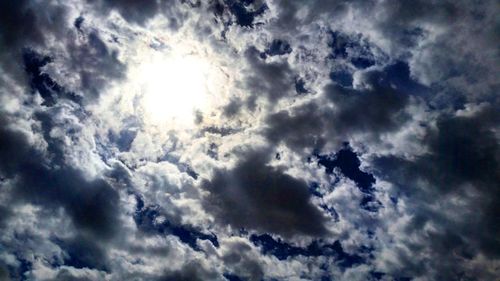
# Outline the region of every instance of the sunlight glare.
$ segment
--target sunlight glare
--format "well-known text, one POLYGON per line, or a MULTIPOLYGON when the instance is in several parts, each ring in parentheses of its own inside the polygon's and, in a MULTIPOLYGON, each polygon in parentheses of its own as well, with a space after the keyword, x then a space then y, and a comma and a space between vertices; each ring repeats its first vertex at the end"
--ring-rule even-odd
POLYGON ((202 110, 206 104, 207 94, 207 79, 208 63, 202 59, 192 55, 165 58, 160 56, 153 58, 151 62, 141 66, 139 74, 141 78, 142 85, 141 89, 143 96, 142 103, 145 111, 144 113, 151 123, 158 124, 167 122, 185 125, 194 122, 195 114, 197 110, 202 110))

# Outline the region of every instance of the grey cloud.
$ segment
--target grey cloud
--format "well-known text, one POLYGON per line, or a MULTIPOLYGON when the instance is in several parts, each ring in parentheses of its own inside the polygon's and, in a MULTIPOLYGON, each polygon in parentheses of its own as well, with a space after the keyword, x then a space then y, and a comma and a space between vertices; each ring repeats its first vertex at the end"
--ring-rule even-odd
MULTIPOLYGON (((222 280, 240 276, 254 281, 273 277, 272 270, 293 278, 311 279, 343 275, 345 280, 386 280, 404 277, 432 280, 493 280, 497 277, 500 248, 499 208, 500 152, 498 137, 498 4, 494 1, 281 1, 265 1, 89 0, 75 8, 58 3, 22 0, 0 2, 0 81, 7 83, 1 87, 0 138, 0 229, 0 247, 8 253, 0 255, 0 278, 34 278, 38 260, 53 270, 56 280, 120 280, 129 277, 147 280, 222 280), (232 59, 226 67, 240 70, 237 94, 230 92, 224 111, 228 128, 213 114, 210 127, 204 127, 186 143, 181 136, 175 139, 175 149, 153 161, 171 161, 180 171, 157 169, 145 172, 149 157, 141 157, 134 143, 146 134, 141 125, 113 119, 113 130, 98 116, 89 116, 88 110, 106 90, 109 82, 125 78, 128 54, 136 52, 114 35, 132 38, 156 16, 162 16, 168 21, 161 31, 181 32, 213 49, 232 59), (374 174, 373 193, 379 204, 370 214, 359 209, 359 190, 343 181, 337 182, 310 163, 301 163, 312 154, 320 155, 348 140, 360 157, 360 169, 374 174), (334 239, 353 255, 367 257, 344 272, 319 252, 312 260, 299 253, 280 260, 260 252, 243 238, 231 237, 228 224, 234 232, 281 236, 298 246, 280 248, 302 253, 310 238, 334 239), (105 175, 90 179, 83 171, 92 168, 68 164, 82 154, 96 158, 105 175), (22 67, 23 49, 52 58, 32 73, 22 67), (235 141, 248 136, 249 151, 235 154, 235 167, 222 168, 230 147, 238 146, 235 141), (334 234, 326 230, 329 219, 316 204, 338 210, 334 234), (312 197, 302 174, 322 186, 322 197, 312 197), (207 147, 211 156, 205 168, 193 162, 207 147), (255 137, 265 142, 266 149, 252 148, 255 137), (125 21, 110 23, 112 11, 120 14, 125 21), (321 272, 294 271, 294 267, 320 268, 321 272), (160 259, 179 258, 175 268, 160 259), (29 87, 46 101, 39 106, 29 87), (36 223, 25 227, 25 214, 36 223), (214 215, 216 225, 202 225, 214 215), (220 242, 229 239, 239 240, 230 245, 220 242), (273 105, 294 104, 283 110, 273 105), (193 163, 196 172, 182 163, 193 163), (122 226, 122 217, 132 224, 122 226), (278 149, 281 159, 273 159, 278 149), (183 148, 193 154, 182 155, 183 148), (202 179, 213 171, 212 178, 202 179)), ((150 47, 165 51, 154 43, 150 47)), ((170 144, 159 144, 162 150, 170 144)))
POLYGON ((314 149, 321 149, 327 140, 340 143, 347 140, 355 134, 371 134, 376 139, 380 134, 397 130, 411 118, 404 110, 409 103, 410 99, 408 94, 393 86, 389 78, 383 70, 365 72, 363 80, 368 89, 357 89, 347 88, 335 83, 328 84, 323 91, 325 103, 321 104, 313 102, 298 106, 289 110, 285 110, 269 115, 267 121, 268 128, 264 130, 265 136, 273 142, 278 143, 282 141, 299 151, 305 148, 314 149))
POLYGON ((117 11, 128 22, 144 25, 152 18, 159 14, 166 16, 169 20, 169 26, 167 26, 173 30, 178 29, 182 25, 186 15, 180 11, 179 6, 183 4, 189 4, 188 1, 166 0, 146 0, 142 1, 138 0, 87 0, 87 2, 91 3, 97 11, 108 15, 112 11, 117 11))
POLYGON ((441 106, 450 106, 448 100, 458 95, 462 98, 461 104, 471 101, 482 101, 491 99, 493 93, 497 92, 498 85, 493 73, 498 73, 499 68, 497 48, 499 38, 498 29, 498 23, 494 19, 498 11, 498 5, 491 1, 483 1, 472 4, 468 1, 416 1, 401 3, 387 1, 379 8, 386 12, 386 16, 381 19, 376 26, 377 30, 390 41, 391 47, 399 52, 408 54, 412 75, 430 85, 445 85, 446 89, 442 89, 447 97, 438 94, 436 102, 441 106), (432 39, 432 28, 442 30, 432 39))
POLYGON ((64 29, 64 23, 67 11, 64 6, 59 6, 46 3, 41 10, 41 4, 31 1, 21 0, 19 1, 3 1, 0 5, 0 27, 0 44, 8 47, 14 50, 22 48, 27 44, 43 45, 45 42, 45 34, 52 32, 60 35, 64 29))
POLYGON ((19 62, 22 58, 22 49, 26 47, 42 47, 46 46, 46 41, 51 35, 59 37, 63 36, 65 30, 67 15, 67 10, 65 6, 48 3, 38 3, 33 1, 21 0, 19 1, 3 1, 0 4, 0 46, 2 46, 2 50, 0 54, 0 70, 4 71, 3 75, 8 75, 22 82, 24 81, 23 70, 19 62))
POLYGON ((272 26, 276 35, 300 33, 300 27, 315 21, 322 22, 326 19, 336 19, 325 23, 335 30, 360 33, 371 40, 372 44, 382 47, 392 59, 401 59, 410 63, 412 76, 424 83, 435 86, 437 90, 446 92, 445 97, 437 94, 435 102, 442 106, 449 106, 446 99, 459 95, 461 104, 471 101, 480 101, 491 99, 493 93, 497 92, 499 86, 493 74, 498 73, 498 58, 497 47, 499 38, 498 23, 495 19, 499 6, 493 1, 484 1, 472 3, 468 1, 431 1, 423 0, 406 2, 392 1, 310 1, 307 9, 303 9, 303 1, 277 1, 270 6, 275 8, 278 16, 272 26))
POLYGON ((133 0, 127 0, 123 1, 117 0, 89 0, 87 1, 101 8, 101 11, 109 12, 114 9, 115 9, 122 15, 124 19, 140 23, 144 23, 149 18, 156 15, 160 10, 160 3, 164 1, 148 0, 143 1, 133 0))
POLYGON ((212 178, 202 182, 202 187, 210 192, 205 204, 207 210, 215 215, 221 223, 231 225, 236 228, 246 228, 275 233, 285 236, 303 235, 320 236, 329 233, 325 227, 326 217, 311 203, 307 185, 304 181, 291 177, 279 169, 268 166, 269 153, 262 151, 255 151, 243 154, 239 163, 232 169, 223 169, 217 170, 212 178))
POLYGON ((10 280, 8 269, 1 263, 0 264, 0 279, 2 280, 6 280, 6 281, 10 280))
MULTIPOLYGON (((256 23, 255 19, 263 14, 267 10, 267 6, 265 2, 261 0, 255 1, 220 0, 216 0, 210 2, 209 10, 215 15, 217 21, 221 20, 225 26, 230 26, 235 23, 242 27, 249 28, 253 28, 254 26, 263 23, 256 23)), ((223 34, 224 37, 224 31, 223 34)))
POLYGON ((65 252, 65 264, 75 268, 85 268, 94 269, 102 271, 108 271, 109 267, 106 250, 103 246, 93 239, 81 235, 77 235, 71 238, 60 241, 55 240, 65 252))
POLYGON ((26 38, 35 42, 42 42, 44 38, 43 33, 38 27, 36 23, 36 11, 32 8, 28 6, 29 1, 2 1, 0 8, 1 14, 0 14, 2 30, 1 29, 0 36, 2 45, 12 46, 18 44, 21 40, 26 38), (19 37, 18 33, 23 31, 26 37, 19 37))
POLYGON ((105 278, 104 272, 94 271, 86 268, 82 269, 77 269, 70 267, 62 267, 57 269, 57 275, 50 281, 90 281, 101 280, 105 278))
MULTIPOLYGON (((357 1, 345 2, 347 1, 325 1, 317 0, 308 2, 308 9, 302 10, 304 2, 300 0, 296 0, 294 1, 271 1, 277 6, 279 14, 276 24, 281 29, 288 31, 297 31, 301 25, 306 25, 326 14, 332 18, 336 18, 344 16, 347 12, 350 5, 355 5, 357 1), (298 13, 302 11, 306 13, 305 17, 300 17, 298 13)), ((367 9, 371 6, 373 1, 362 1, 367 9)))
POLYGON ((110 50, 100 36, 95 30, 86 35, 83 44, 79 42, 69 42, 67 49, 70 56, 69 60, 65 62, 64 67, 68 67, 70 72, 77 73, 79 80, 79 84, 77 90, 81 91, 84 95, 84 101, 92 101, 99 96, 109 81, 117 81, 125 77, 126 66, 122 62, 118 60, 118 53, 114 50, 110 50))
POLYGON ((252 111, 255 107, 255 101, 260 97, 266 97, 270 102, 275 102, 279 99, 295 93, 294 88, 294 79, 293 72, 287 61, 279 62, 267 62, 260 56, 260 52, 256 48, 252 47, 245 51, 245 56, 249 64, 250 70, 245 82, 246 90, 251 95, 247 99, 247 105, 252 111))
POLYGON ((227 267, 231 269, 231 271, 239 275, 237 276, 247 277, 251 280, 261 280, 264 276, 264 270, 257 257, 255 257, 255 253, 252 251, 252 247, 248 244, 242 241, 237 241, 226 244, 227 252, 221 257, 227 267))
POLYGON ((232 99, 224 106, 223 111, 224 115, 230 118, 233 117, 241 111, 242 107, 242 101, 239 99, 232 99))
POLYGON ((56 279, 53 280, 64 281, 94 281, 93 276, 88 277, 86 276, 73 276, 68 269, 64 269, 59 272, 58 273, 56 279))
MULTIPOLYGON (((33 93, 39 93, 44 100, 44 105, 53 106, 59 99, 68 99, 80 104, 81 103, 87 104, 95 101, 103 91, 110 81, 123 79, 126 69, 125 65, 117 59, 118 55, 117 51, 110 50, 100 37, 97 31, 93 31, 88 34, 80 30, 81 34, 77 40, 76 34, 70 32, 66 38, 65 52, 68 54, 68 58, 62 55, 43 54, 30 48, 22 48, 22 57, 25 73, 22 74, 28 81, 33 93), (66 83, 65 79, 69 74, 74 82, 70 83, 66 83)), ((15 56, 13 62, 17 62, 21 57, 15 56)))
MULTIPOLYGON (((64 163, 60 162, 60 156, 55 157, 57 163, 52 163, 60 168, 50 168, 45 155, 31 146, 22 133, 9 130, 5 124, 6 120, 2 120, 0 127, 0 159, 10 159, 10 161, 1 161, 0 170, 4 178, 13 179, 15 183, 14 195, 17 200, 32 202, 48 208, 63 207, 79 229, 101 238, 111 238, 118 224, 117 216, 118 200, 118 193, 105 181, 101 179, 90 180, 85 178, 80 171, 71 167, 65 167, 64 163)), ((59 147, 55 144, 52 152, 59 153, 59 147)))
POLYGON ((323 133, 326 128, 328 120, 332 120, 333 114, 332 112, 324 112, 316 103, 305 104, 291 110, 283 110, 268 116, 266 122, 268 128, 265 129, 264 134, 269 140, 275 143, 284 142, 289 146, 295 149, 300 150, 306 148, 311 148, 322 147, 325 141, 323 137, 323 133))
MULTIPOLYGON (((425 141, 429 147, 430 151, 417 159, 417 161, 408 161, 415 169, 406 169, 406 166, 400 166, 396 165, 387 171, 393 171, 394 175, 420 176, 433 183, 440 192, 452 191, 456 186, 466 182, 477 183, 478 188, 488 190, 499 178, 499 166, 500 148, 493 130, 500 120, 493 106, 487 106, 474 116, 443 116, 438 120, 436 129, 429 128, 425 141), (393 170, 399 168, 403 170, 393 170)), ((377 163, 390 163, 392 157, 380 157, 377 163)), ((400 161, 405 162, 402 158, 400 161)))
POLYGON ((394 130, 408 119, 402 110, 407 104, 409 99, 407 95, 389 87, 381 87, 375 84, 373 90, 367 91, 360 91, 350 90, 337 85, 329 85, 325 90, 329 98, 338 109, 332 121, 336 130, 341 134, 348 132, 366 132, 377 133, 394 130))
POLYGON ((7 226, 7 222, 9 218, 13 215, 13 212, 6 206, 0 205, 0 228, 6 227, 7 226))
POLYGON ((214 280, 221 280, 221 277, 218 276, 218 274, 205 268, 201 263, 196 261, 192 261, 184 265, 181 269, 167 272, 162 276, 155 280, 162 281, 193 281, 214 280))
POLYGON ((443 1, 437 2, 425 1, 400 2, 390 1, 382 4, 378 8, 386 12, 385 16, 377 22, 377 27, 380 32, 391 38, 391 43, 399 47, 414 47, 418 42, 411 38, 415 38, 412 33, 421 31, 420 26, 422 23, 441 24, 453 24, 463 14, 462 7, 455 2, 449 1, 443 1), (427 11, 433 11, 431 14, 427 11))
MULTIPOLYGON (((499 121, 498 115, 492 106, 488 106, 473 116, 443 116, 437 122, 436 129, 429 128, 425 141, 428 146, 429 152, 412 160, 389 155, 375 158, 373 163, 380 177, 396 183, 399 190, 407 196, 415 216, 406 230, 408 234, 421 232, 422 226, 429 222, 439 224, 444 229, 429 232, 430 238, 424 246, 433 249, 433 253, 440 262, 439 278, 455 279, 460 273, 455 266, 460 257, 466 260, 481 254, 497 260, 500 252, 500 244, 498 240, 500 233, 500 226, 496 217, 500 211, 498 205, 500 199, 498 185, 500 178, 500 149, 497 138, 493 132, 499 121), (437 205, 445 205, 446 201, 455 196, 463 199, 462 208, 457 210, 461 217, 457 221, 450 212, 436 212, 433 207, 437 205)), ((430 261, 431 266, 436 266, 434 261, 430 261)), ((419 274, 427 274, 424 269, 419 274)), ((488 270, 483 268, 486 275, 488 270)))

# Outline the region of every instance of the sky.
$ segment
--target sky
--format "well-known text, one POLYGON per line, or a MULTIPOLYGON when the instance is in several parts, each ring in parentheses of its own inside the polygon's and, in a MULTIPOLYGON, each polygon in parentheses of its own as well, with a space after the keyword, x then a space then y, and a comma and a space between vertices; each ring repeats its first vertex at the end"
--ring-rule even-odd
POLYGON ((292 0, 9 0, 0 2, 0 280, 161 280, 165 281, 200 280, 318 280, 372 281, 446 280, 498 280, 500 273, 500 150, 499 78, 500 8, 498 1, 292 0))

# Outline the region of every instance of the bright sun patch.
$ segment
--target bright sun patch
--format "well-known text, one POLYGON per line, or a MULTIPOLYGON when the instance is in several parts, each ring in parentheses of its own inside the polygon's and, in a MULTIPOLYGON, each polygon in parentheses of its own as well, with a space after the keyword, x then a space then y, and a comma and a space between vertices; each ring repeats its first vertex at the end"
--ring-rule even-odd
POLYGON ((193 122, 197 111, 202 111, 206 108, 208 91, 207 80, 209 65, 207 61, 194 55, 163 57, 165 56, 157 55, 152 57, 150 61, 141 65, 138 70, 138 78, 145 118, 153 124, 172 123, 188 125, 193 122))
MULTIPOLYGON (((140 118, 148 129, 157 128, 164 132, 172 130, 192 129, 203 122, 207 122, 216 115, 219 107, 226 103, 225 99, 228 94, 228 90, 231 84, 230 79, 225 70, 226 67, 212 50, 193 40, 177 40, 173 38, 168 38, 163 41, 171 43, 160 48, 154 48, 149 44, 142 42, 136 45, 135 53, 131 61, 126 83, 117 85, 116 96, 120 102, 119 108, 122 113, 128 112, 140 118)), ((115 107, 112 103, 108 105, 115 107)))

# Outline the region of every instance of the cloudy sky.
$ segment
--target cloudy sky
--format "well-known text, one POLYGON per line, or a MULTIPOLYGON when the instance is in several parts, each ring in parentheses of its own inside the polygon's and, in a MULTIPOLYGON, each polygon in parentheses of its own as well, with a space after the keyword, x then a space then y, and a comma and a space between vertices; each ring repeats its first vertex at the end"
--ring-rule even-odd
POLYGON ((497 280, 500 275, 500 151, 499 77, 500 9, 499 1, 291 0, 0 0, 0 280, 323 280, 497 280))

